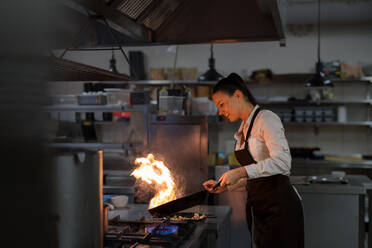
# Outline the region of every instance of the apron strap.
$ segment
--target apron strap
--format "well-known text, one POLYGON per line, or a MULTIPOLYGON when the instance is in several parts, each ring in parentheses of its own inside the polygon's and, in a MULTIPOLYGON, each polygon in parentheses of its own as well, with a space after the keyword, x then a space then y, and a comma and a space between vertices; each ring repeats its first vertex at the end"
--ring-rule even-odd
POLYGON ((247 132, 245 142, 244 140, 245 144, 244 149, 247 149, 248 151, 248 138, 250 137, 251 131, 253 127, 254 122, 257 115, 260 111, 261 109, 262 108, 258 107, 255 112, 253 116, 252 117, 249 128, 247 132))

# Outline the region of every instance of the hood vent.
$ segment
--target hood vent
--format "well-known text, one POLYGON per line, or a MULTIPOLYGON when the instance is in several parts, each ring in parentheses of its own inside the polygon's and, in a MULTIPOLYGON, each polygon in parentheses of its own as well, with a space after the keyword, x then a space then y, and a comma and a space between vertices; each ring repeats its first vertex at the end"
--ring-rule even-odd
POLYGON ((73 0, 74 2, 87 9, 92 13, 104 16, 107 20, 112 28, 133 40, 127 45, 180 44, 258 41, 274 41, 278 40, 284 43, 284 35, 277 0, 212 0, 125 0, 107 1, 85 0, 73 0))
POLYGON ((124 74, 112 73, 112 72, 95 67, 83 64, 68 60, 54 57, 52 60, 54 64, 54 68, 49 79, 51 81, 130 81, 131 79, 130 77, 124 74))
POLYGON ((117 8, 118 10, 127 16, 133 19, 137 19, 144 10, 150 5, 153 0, 135 0, 137 1, 131 0, 126 0, 122 2, 121 2, 117 8))

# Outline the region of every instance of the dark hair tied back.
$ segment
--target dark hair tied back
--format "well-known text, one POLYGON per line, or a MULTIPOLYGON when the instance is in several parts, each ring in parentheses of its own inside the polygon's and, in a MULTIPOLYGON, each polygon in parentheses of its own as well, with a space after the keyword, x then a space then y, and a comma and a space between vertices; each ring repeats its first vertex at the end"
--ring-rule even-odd
POLYGON ((235 73, 231 73, 225 78, 224 78, 217 82, 213 89, 213 93, 220 91, 227 93, 230 96, 232 96, 236 90, 240 90, 252 105, 257 105, 257 103, 255 99, 247 87, 245 83, 241 77, 237 74, 235 73))

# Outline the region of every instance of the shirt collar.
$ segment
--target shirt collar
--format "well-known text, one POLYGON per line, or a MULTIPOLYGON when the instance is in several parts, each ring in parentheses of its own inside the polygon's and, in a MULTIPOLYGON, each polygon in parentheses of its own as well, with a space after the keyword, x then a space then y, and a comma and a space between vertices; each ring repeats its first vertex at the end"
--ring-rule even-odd
POLYGON ((248 127, 255 112, 259 107, 259 105, 255 105, 255 107, 254 108, 245 122, 243 121, 242 121, 240 126, 238 130, 234 135, 234 138, 238 141, 240 141, 241 137, 243 134, 244 129, 247 127, 248 127))

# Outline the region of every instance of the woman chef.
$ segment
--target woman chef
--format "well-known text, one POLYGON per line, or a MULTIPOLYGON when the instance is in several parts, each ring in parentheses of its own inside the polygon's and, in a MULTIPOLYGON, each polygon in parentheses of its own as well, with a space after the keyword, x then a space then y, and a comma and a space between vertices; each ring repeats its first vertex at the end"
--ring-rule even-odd
POLYGON ((221 185, 213 189, 217 182, 212 180, 207 181, 203 184, 206 189, 214 193, 221 193, 237 186, 246 184, 247 194, 246 215, 249 229, 253 235, 252 240, 257 248, 304 248, 304 228, 302 206, 299 196, 289 180, 291 164, 291 157, 283 126, 278 116, 269 110, 264 110, 260 108, 239 75, 233 73, 221 80, 214 86, 212 99, 219 109, 219 115, 222 115, 231 122, 242 120, 239 130, 233 135, 236 140, 235 151, 235 156, 241 167, 229 171, 223 174, 219 180, 221 185))

